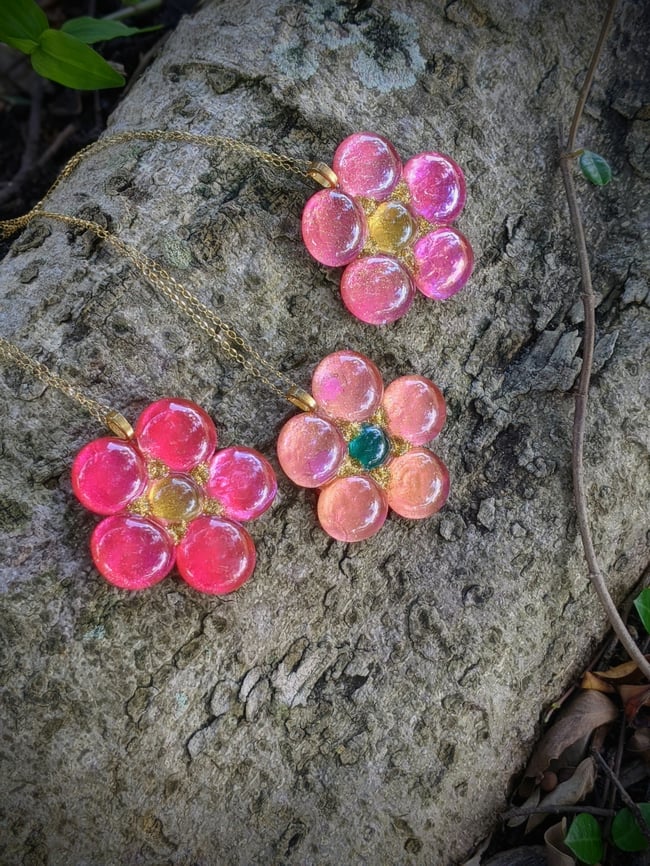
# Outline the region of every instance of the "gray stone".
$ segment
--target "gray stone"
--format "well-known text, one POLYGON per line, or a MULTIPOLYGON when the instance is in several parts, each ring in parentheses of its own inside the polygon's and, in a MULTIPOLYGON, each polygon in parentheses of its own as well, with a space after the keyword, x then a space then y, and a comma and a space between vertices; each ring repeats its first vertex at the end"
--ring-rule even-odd
MULTIPOLYGON (((411 370, 435 378, 449 399, 449 422, 433 447, 449 465, 453 484, 448 508, 426 522, 391 518, 376 539, 355 546, 333 543, 315 524, 313 493, 297 490, 282 476, 277 506, 249 527, 259 552, 255 577, 230 599, 202 597, 171 577, 148 592, 130 595, 108 587, 93 570, 87 543, 95 521, 72 496, 68 467, 80 446, 103 432, 74 403, 9 367, 0 368, 2 583, 2 859, 9 863, 241 866, 245 864, 453 864, 467 857, 505 803, 511 781, 538 735, 540 713, 579 671, 606 627, 588 580, 575 525, 570 475, 572 389, 580 364, 579 275, 557 163, 557 121, 568 123, 599 28, 603 5, 592 0, 537 4, 479 0, 352 3, 249 0, 245 3, 213 2, 184 20, 111 118, 110 130, 162 127, 228 135, 280 153, 329 161, 338 142, 356 129, 375 129, 393 140, 404 158, 428 148, 450 152, 466 170, 469 196, 459 225, 475 246, 478 267, 466 290, 443 304, 419 298, 407 318, 378 330, 351 320, 340 303, 337 273, 316 265, 300 245, 300 211, 313 187, 228 149, 137 143, 104 151, 80 167, 47 202, 52 209, 92 215, 163 264, 304 387, 320 357, 344 345, 372 356, 388 381, 411 370), (481 502, 499 502, 491 532, 477 520, 481 502)), ((223 444, 246 442, 274 459, 274 437, 292 410, 226 358, 120 257, 91 236, 42 221, 18 236, 2 265, 0 331, 133 419, 149 401, 170 392, 196 400, 215 417, 223 444)), ((597 292, 600 367, 590 401, 586 466, 594 539, 614 597, 620 601, 643 572, 649 547, 640 516, 650 488, 645 462, 649 431, 647 363, 650 313, 637 287, 647 280, 648 258, 638 217, 649 204, 640 118, 641 94, 627 83, 643 78, 643 4, 623 1, 578 141, 611 158, 616 181, 598 191, 578 180, 597 292)))

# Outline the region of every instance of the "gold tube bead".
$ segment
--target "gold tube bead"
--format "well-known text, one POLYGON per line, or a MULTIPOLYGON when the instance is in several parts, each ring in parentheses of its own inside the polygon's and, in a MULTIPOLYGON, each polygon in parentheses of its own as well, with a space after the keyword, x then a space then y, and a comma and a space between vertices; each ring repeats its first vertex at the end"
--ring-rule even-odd
POLYGON ((311 178, 325 188, 336 188, 338 185, 338 177, 331 167, 322 162, 312 162, 307 173, 311 178))
POLYGON ((133 439, 134 435, 134 431, 131 425, 123 415, 115 410, 113 410, 106 415, 105 421, 106 425, 110 431, 120 438, 127 440, 133 439))
POLYGON ((304 389, 293 386, 285 395, 286 399, 299 409, 306 412, 315 411, 317 407, 316 402, 311 394, 304 389))

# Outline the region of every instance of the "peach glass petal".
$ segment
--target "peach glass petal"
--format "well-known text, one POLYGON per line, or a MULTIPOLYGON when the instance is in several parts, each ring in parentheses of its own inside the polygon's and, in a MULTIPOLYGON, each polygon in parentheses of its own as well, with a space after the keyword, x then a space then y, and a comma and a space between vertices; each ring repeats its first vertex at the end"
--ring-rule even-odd
POLYGON ((366 256, 358 259, 347 266, 343 273, 341 281, 341 292, 343 301, 348 310, 360 320, 369 324, 378 325, 390 323, 402 317, 408 310, 413 302, 415 290, 409 274, 395 259, 385 256, 366 256))
POLYGON ((385 494, 373 480, 367 476, 351 476, 336 479, 322 490, 319 496, 317 508, 318 518, 323 529, 332 537, 340 541, 353 542, 364 540, 374 536, 384 524, 387 514, 387 503, 385 494))
POLYGON ((140 448, 148 457, 160 460, 174 471, 187 472, 212 456, 217 444, 217 431, 210 417, 197 405, 184 399, 166 398, 155 402, 146 408, 139 417, 135 429, 136 438, 140 448))
POLYGON ((82 504, 92 512, 103 515, 111 515, 123 510, 131 501, 141 495, 147 484, 147 474, 145 462, 134 446, 124 440, 110 437, 105 437, 93 441, 84 446, 75 458, 72 468, 72 484, 74 493, 82 504))
POLYGON ((284 425, 278 438, 277 447, 278 458, 283 471, 297 485, 310 488, 320 487, 335 476, 347 451, 347 445, 337 428, 327 420, 315 415, 304 413, 293 417, 284 425))
POLYGON ((96 526, 91 537, 91 554, 98 571, 112 584, 122 589, 138 590, 150 587, 162 580, 171 570, 174 564, 175 554, 173 541, 161 526, 149 519, 133 515, 115 515, 105 519, 96 526))
POLYGON ((343 266, 355 259, 365 244, 367 232, 364 211, 350 197, 339 191, 326 189, 319 191, 308 200, 303 211, 302 220, 302 229, 303 239, 308 250, 313 257, 322 264, 329 266, 343 266))
POLYGON ((195 589, 201 592, 219 595, 231 592, 240 587, 251 575, 255 567, 256 553, 253 540, 243 527, 227 519, 211 516, 202 516, 193 521, 177 549, 177 567, 182 578, 195 589))
POLYGON ((425 296, 440 300, 449 298, 465 286, 472 272, 474 260, 472 249, 467 238, 454 228, 445 226, 433 231, 416 242, 414 252, 416 262, 415 279, 416 286, 425 296))
POLYGON ((221 503, 224 508, 226 516, 236 521, 247 521, 260 516, 270 506, 277 492, 277 481, 272 467, 266 458, 255 450, 241 446, 232 446, 216 453, 209 463, 209 476, 206 486, 206 492, 221 503))
POLYGON ((404 439, 413 445, 424 445, 438 435, 444 425, 446 417, 446 406, 444 396, 438 387, 427 378, 415 375, 406 375, 395 380, 386 387, 382 404, 388 418, 388 430, 391 435, 404 439))
POLYGON ((315 369, 312 379, 312 393, 320 409, 332 417, 349 421, 363 421, 372 416, 380 404, 383 392, 383 385, 381 375, 375 364, 363 355, 347 350, 342 350, 326 356, 315 369))
POLYGON ((332 167, 338 178, 340 188, 349 195, 369 197, 379 201, 386 199, 399 181, 402 167, 400 158, 392 144, 380 135, 364 132, 351 135, 339 144, 334 156, 332 167))
POLYGON ((390 465, 391 479, 387 491, 388 503, 391 509, 403 517, 415 519, 426 518, 437 512, 444 505, 449 493, 449 473, 444 463, 433 453, 425 449, 414 449, 394 459, 390 465))

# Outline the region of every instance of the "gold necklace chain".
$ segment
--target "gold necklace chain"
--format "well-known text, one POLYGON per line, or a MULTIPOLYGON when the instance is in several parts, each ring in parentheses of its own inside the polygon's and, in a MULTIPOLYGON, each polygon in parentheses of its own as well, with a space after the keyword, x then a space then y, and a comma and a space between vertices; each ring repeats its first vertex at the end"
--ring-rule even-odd
MULTIPOLYGON (((175 130, 151 129, 153 130, 132 130, 108 135, 86 146, 70 158, 45 195, 32 209, 30 213, 41 211, 46 198, 69 176, 83 160, 94 153, 111 146, 133 141, 180 143, 217 148, 226 147, 236 152, 245 154, 262 162, 317 182, 323 187, 330 188, 337 186, 338 181, 335 173, 326 163, 291 157, 263 150, 251 144, 225 136, 204 135, 175 130)), ((24 217, 0 222, 0 228, 6 237, 22 227, 24 217)))
MULTIPOLYGON (((42 209, 45 199, 90 155, 111 146, 132 141, 183 143, 217 148, 226 147, 254 158, 262 162, 316 181, 326 188, 338 185, 336 175, 326 163, 299 159, 265 151, 253 145, 228 137, 153 129, 127 131, 106 136, 82 149, 68 161, 43 198, 24 216, 0 222, 0 237, 7 238, 37 218, 49 218, 79 229, 91 231, 119 251, 136 267, 149 283, 179 307, 193 323, 211 338, 225 355, 238 363, 248 372, 259 379, 276 394, 286 399, 303 411, 313 411, 317 405, 308 392, 296 385, 283 373, 275 368, 227 322, 204 304, 159 264, 95 222, 42 209)), ((46 385, 53 387, 77 402, 94 418, 122 438, 131 438, 134 432, 128 421, 117 411, 88 397, 66 378, 59 376, 5 339, 0 338, 0 358, 10 361, 46 385)))

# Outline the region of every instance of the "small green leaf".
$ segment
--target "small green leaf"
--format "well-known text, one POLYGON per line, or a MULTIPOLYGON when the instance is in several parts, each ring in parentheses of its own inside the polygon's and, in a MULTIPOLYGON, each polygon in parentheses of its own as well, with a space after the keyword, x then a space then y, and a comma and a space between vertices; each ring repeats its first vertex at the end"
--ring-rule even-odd
POLYGON ((107 41, 115 38, 126 37, 137 34, 145 33, 161 29, 161 25, 142 28, 128 26, 119 21, 104 19, 97 19, 90 17, 79 17, 68 20, 62 25, 61 30, 87 44, 91 44, 102 41, 107 41))
POLYGON ((650 588, 645 588, 634 601, 634 605, 641 620, 643 625, 648 633, 650 633, 650 588))
POLYGON ((579 165, 584 177, 595 185, 602 186, 607 184, 611 181, 612 175, 611 169, 608 162, 601 156, 588 150, 584 150, 579 158, 579 165))
POLYGON ((45 14, 34 0, 3 0, 0 4, 0 42, 4 42, 21 51, 30 54, 33 50, 41 35, 48 27, 48 21, 45 14))
POLYGON ((91 90, 121 86, 125 84, 125 79, 94 50, 68 34, 58 30, 47 29, 41 36, 38 48, 30 55, 34 70, 44 77, 69 87, 81 90, 91 90))
POLYGON ((594 816, 581 812, 573 821, 564 841, 567 847, 583 862, 587 864, 598 864, 603 857, 603 847, 601 829, 594 816))
MULTIPOLYGON (((611 829, 612 838, 616 846, 624 851, 633 852, 642 851, 648 848, 649 842, 642 834, 635 819, 629 809, 624 808, 615 815, 611 829)), ((650 803, 639 803, 638 806, 645 821, 650 825, 650 803)))

